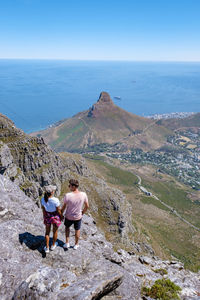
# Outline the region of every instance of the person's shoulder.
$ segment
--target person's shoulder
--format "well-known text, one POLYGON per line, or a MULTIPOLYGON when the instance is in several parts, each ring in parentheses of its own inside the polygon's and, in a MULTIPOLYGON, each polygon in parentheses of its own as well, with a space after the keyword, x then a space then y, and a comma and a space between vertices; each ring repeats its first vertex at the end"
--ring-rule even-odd
POLYGON ((66 197, 70 197, 74 194, 71 192, 67 193, 65 195, 66 197))
POLYGON ((86 192, 82 191, 79 192, 83 195, 86 195, 86 192))
POLYGON ((51 197, 51 199, 55 202, 60 202, 58 198, 54 197, 51 197))
POLYGON ((86 192, 80 191, 82 192, 80 192, 83 197, 86 198, 87 198, 87 196, 86 192))
POLYGON ((65 200, 70 199, 72 196, 72 192, 68 192, 70 193, 66 193, 64 197, 65 200))
POLYGON ((66 195, 72 195, 73 193, 74 192, 70 192, 66 193, 66 195))
POLYGON ((44 196, 41 200, 41 204, 45 203, 44 202, 44 196))

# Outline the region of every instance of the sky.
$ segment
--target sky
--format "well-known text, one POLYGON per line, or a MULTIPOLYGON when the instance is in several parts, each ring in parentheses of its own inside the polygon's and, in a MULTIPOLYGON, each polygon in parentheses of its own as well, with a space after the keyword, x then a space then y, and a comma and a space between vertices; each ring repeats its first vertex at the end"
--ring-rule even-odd
POLYGON ((200 0, 0 0, 0 58, 37 59, 94 60, 172 61, 200 61, 200 0))

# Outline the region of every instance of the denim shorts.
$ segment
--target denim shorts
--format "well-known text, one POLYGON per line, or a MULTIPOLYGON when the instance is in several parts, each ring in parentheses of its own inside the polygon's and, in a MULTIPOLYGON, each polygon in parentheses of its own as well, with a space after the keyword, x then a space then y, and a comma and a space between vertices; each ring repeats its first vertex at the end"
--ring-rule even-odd
POLYGON ((65 218, 64 225, 68 228, 73 224, 74 224, 74 228, 75 230, 79 230, 81 227, 81 223, 82 219, 76 220, 69 220, 65 218))

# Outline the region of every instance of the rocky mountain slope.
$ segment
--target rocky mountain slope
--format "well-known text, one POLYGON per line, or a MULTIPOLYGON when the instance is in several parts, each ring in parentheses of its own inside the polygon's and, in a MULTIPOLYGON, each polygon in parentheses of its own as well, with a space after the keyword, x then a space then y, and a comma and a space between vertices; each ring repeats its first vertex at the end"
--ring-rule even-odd
POLYGON ((67 177, 68 173, 60 158, 44 142, 42 138, 34 138, 27 135, 21 130, 16 128, 13 122, 0 113, 0 173, 8 177, 15 182, 24 190, 27 195, 31 195, 35 199, 42 195, 43 191, 43 186, 53 183, 57 185, 58 193, 61 191, 61 184, 67 177))
POLYGON ((87 148, 102 143, 114 144, 118 142, 123 143, 128 148, 140 148, 146 150, 159 148, 166 140, 167 136, 171 134, 170 130, 163 126, 157 125, 155 121, 132 114, 122 109, 113 103, 108 93, 102 92, 97 102, 88 110, 80 113, 69 119, 59 122, 59 124, 40 132, 33 133, 32 136, 42 136, 48 144, 52 146, 53 149, 59 152, 64 151, 74 151, 87 148))
POLYGON ((90 210, 97 222, 102 228, 107 226, 107 232, 115 240, 118 245, 123 239, 124 245, 130 245, 132 238, 133 240, 134 227, 132 223, 132 217, 130 205, 126 200, 125 195, 119 190, 111 187, 101 178, 89 169, 84 159, 80 156, 65 154, 61 156, 53 152, 50 147, 45 144, 42 138, 36 138, 30 137, 20 130, 16 128, 13 122, 3 115, 0 115, 0 173, 17 184, 23 191, 40 205, 40 200, 45 185, 54 184, 57 186, 57 194, 62 199, 63 194, 68 192, 68 180, 74 177, 79 179, 82 189, 86 191, 90 200, 90 210))
POLYGON ((1 244, 0 251, 0 261, 1 265, 0 280, 0 298, 3 300, 14 299, 12 300, 23 299, 66 299, 83 300, 98 299, 111 300, 122 299, 124 300, 141 299, 141 290, 142 286, 152 285, 154 281, 160 278, 168 278, 181 287, 180 298, 187 300, 197 300, 200 292, 200 274, 195 274, 189 271, 184 270, 183 266, 177 261, 162 261, 155 257, 150 257, 138 256, 133 253, 129 253, 123 250, 113 251, 112 245, 106 241, 95 225, 93 219, 89 216, 84 216, 82 232, 82 237, 79 250, 75 251, 71 248, 67 251, 63 250, 64 236, 64 225, 59 230, 58 240, 59 244, 56 250, 46 255, 43 251, 44 243, 44 228, 41 211, 15 184, 5 177, 0 174, 0 240, 1 244), (159 270, 165 270, 165 275, 159 270))

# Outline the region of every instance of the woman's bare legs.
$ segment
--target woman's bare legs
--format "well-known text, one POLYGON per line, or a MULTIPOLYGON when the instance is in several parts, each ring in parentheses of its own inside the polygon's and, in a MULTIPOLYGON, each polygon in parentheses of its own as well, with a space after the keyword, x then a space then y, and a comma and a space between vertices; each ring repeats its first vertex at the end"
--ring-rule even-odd
POLYGON ((53 247, 55 244, 57 239, 58 231, 58 226, 55 225, 57 224, 53 224, 53 247))
POLYGON ((51 228, 51 224, 47 224, 46 227, 45 238, 46 244, 46 248, 49 248, 49 236, 51 228))

